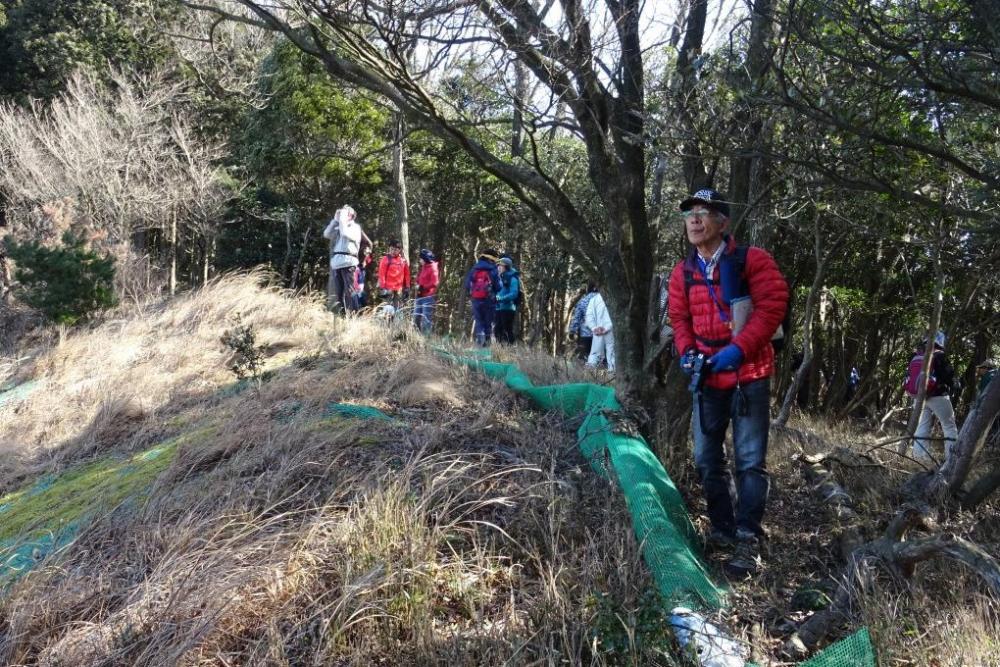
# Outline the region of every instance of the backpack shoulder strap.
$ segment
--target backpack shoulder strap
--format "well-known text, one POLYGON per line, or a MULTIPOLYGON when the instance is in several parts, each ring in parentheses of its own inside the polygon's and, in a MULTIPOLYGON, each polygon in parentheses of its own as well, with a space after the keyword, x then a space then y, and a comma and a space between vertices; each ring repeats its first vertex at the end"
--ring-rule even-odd
POLYGON ((745 267, 749 246, 737 246, 734 250, 733 254, 733 258, 737 266, 745 267))
POLYGON ((746 264, 748 254, 749 246, 737 246, 732 254, 732 258, 733 266, 737 268, 744 282, 746 282, 745 274, 746 264))

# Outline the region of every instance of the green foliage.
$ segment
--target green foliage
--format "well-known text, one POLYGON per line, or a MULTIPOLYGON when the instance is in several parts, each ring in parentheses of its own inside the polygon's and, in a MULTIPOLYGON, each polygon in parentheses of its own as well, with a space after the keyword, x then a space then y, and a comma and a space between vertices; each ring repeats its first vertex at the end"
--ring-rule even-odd
POLYGON ((266 178, 277 192, 293 196, 301 193, 302 189, 316 186, 330 188, 377 186, 382 180, 378 150, 384 147, 388 120, 386 110, 367 98, 333 80, 315 59, 307 57, 287 42, 278 44, 263 67, 264 94, 270 99, 267 107, 248 115, 238 139, 238 155, 249 170, 266 178))
POLYGON ((232 323, 232 327, 226 330, 220 338, 220 342, 232 352, 229 367, 239 381, 250 381, 258 391, 264 379, 263 373, 265 346, 257 344, 256 333, 252 323, 244 323, 238 313, 232 323))
POLYGON ((236 224, 227 226, 220 237, 216 262, 220 269, 268 263, 288 278, 294 265, 301 260, 303 281, 325 279, 328 251, 327 241, 319 233, 337 207, 349 202, 359 211, 359 219, 366 231, 372 233, 370 221, 391 209, 391 200, 381 189, 385 180, 385 154, 389 118, 386 110, 358 92, 335 81, 314 59, 306 57, 287 42, 279 42, 262 66, 261 96, 268 101, 266 107, 247 109, 232 137, 232 166, 254 185, 235 207, 236 224))
POLYGON ((634 607, 627 608, 608 593, 600 593, 587 597, 587 608, 593 615, 591 631, 593 639, 610 664, 642 664, 640 656, 650 657, 655 654, 665 658, 676 654, 676 644, 665 602, 656 588, 650 587, 644 591, 634 607))
POLYGON ((103 257, 86 247, 84 241, 67 232, 63 235, 63 245, 52 248, 46 247, 35 241, 19 243, 10 239, 6 241, 7 252, 16 264, 15 277, 19 284, 18 297, 29 305, 40 310, 49 318, 61 324, 74 324, 96 310, 113 306, 116 302, 113 286, 115 271, 114 257, 103 257))
POLYGON ((128 66, 141 70, 147 69, 164 56, 165 49, 155 31, 173 11, 172 3, 160 3, 149 0, 15 0, 5 3, 0 18, 0 61, 5 64, 0 70, 0 93, 16 97, 51 97, 60 92, 71 73, 82 66, 100 72, 112 67, 128 66))

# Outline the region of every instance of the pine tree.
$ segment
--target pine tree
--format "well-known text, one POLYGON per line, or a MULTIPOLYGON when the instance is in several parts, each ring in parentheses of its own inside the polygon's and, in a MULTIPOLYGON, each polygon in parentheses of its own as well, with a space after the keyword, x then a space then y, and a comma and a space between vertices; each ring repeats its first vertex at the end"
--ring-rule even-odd
POLYGON ((8 238, 6 245, 9 257, 15 261, 15 278, 18 284, 16 294, 23 302, 37 309, 57 323, 72 325, 96 310, 113 306, 116 302, 113 286, 115 270, 113 257, 102 257, 86 247, 84 241, 67 231, 63 237, 63 245, 52 249, 35 241, 19 243, 8 238))

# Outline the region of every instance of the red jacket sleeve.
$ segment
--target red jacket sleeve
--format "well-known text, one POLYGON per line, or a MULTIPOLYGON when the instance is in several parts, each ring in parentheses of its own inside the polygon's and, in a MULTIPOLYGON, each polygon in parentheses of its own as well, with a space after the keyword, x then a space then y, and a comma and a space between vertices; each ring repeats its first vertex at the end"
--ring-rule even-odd
POLYGON ((752 357, 765 345, 770 343, 771 338, 783 320, 787 308, 789 293, 787 284, 771 255, 761 248, 750 247, 747 254, 745 273, 753 308, 747 323, 733 341, 743 352, 745 358, 752 357))
POLYGON ((388 266, 388 256, 383 256, 380 261, 378 271, 378 288, 382 289, 385 284, 386 278, 386 270, 388 266))
POLYGON ((691 315, 684 283, 683 261, 676 266, 670 275, 668 290, 668 311, 671 325, 674 331, 674 340, 677 351, 682 354, 691 348, 696 347, 691 315))

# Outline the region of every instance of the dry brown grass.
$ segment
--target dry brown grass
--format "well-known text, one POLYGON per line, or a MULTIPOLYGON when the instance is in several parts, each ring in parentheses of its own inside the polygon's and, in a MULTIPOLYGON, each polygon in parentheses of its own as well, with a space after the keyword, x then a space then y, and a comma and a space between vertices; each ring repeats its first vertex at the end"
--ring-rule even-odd
POLYGON ((498 361, 516 363, 536 386, 571 383, 590 382, 600 384, 609 384, 612 378, 606 371, 589 369, 575 359, 554 357, 542 350, 519 344, 511 347, 494 346, 493 358, 498 361))
POLYGON ((36 353, 34 371, 47 389, 4 414, 0 442, 20 463, 3 471, 6 488, 101 457, 141 450, 179 434, 185 436, 170 467, 156 479, 149 493, 90 521, 67 547, 15 582, 0 600, 0 664, 85 665, 160 665, 609 664, 629 658, 642 664, 670 664, 663 643, 639 645, 632 624, 650 586, 618 492, 590 472, 561 421, 529 411, 505 390, 431 356, 422 338, 401 329, 333 319, 318 305, 258 285, 259 277, 226 277, 204 290, 146 311, 139 317, 112 321, 70 335, 59 345, 36 353), (236 312, 255 325, 270 354, 271 379, 255 390, 229 395, 219 390, 233 384, 218 337, 236 312), (324 417, 324 408, 331 400, 380 407, 397 418, 392 423, 324 417), (591 630, 600 619, 616 641, 597 640, 591 630))
MULTIPOLYGON (((831 449, 817 441, 805 441, 772 436, 768 460, 773 483, 765 522, 771 536, 763 570, 755 579, 734 584, 733 625, 754 644, 759 663, 782 664, 781 647, 794 629, 812 613, 794 603, 796 591, 819 590, 832 595, 844 565, 824 508, 804 479, 792 455, 798 452, 817 453, 831 449)), ((976 575, 947 560, 919 564, 914 577, 905 588, 882 571, 874 590, 857 597, 858 602, 843 627, 834 629, 830 641, 865 625, 870 629, 879 664, 926 666, 984 667, 995 665, 1000 619, 976 575)), ((843 446, 869 455, 883 466, 852 469, 837 466, 837 478, 854 499, 861 518, 859 524, 864 539, 876 539, 901 502, 897 489, 917 465, 895 455, 895 447, 874 447, 881 439, 852 423, 834 424, 819 419, 798 416, 789 425, 822 438, 829 446, 843 446)), ((974 541, 994 554, 1000 553, 1000 526, 960 513, 943 518, 944 528, 974 541)), ((704 506, 697 490, 689 485, 685 491, 695 519, 703 524, 704 506)), ((985 507, 981 517, 995 511, 985 507)))

